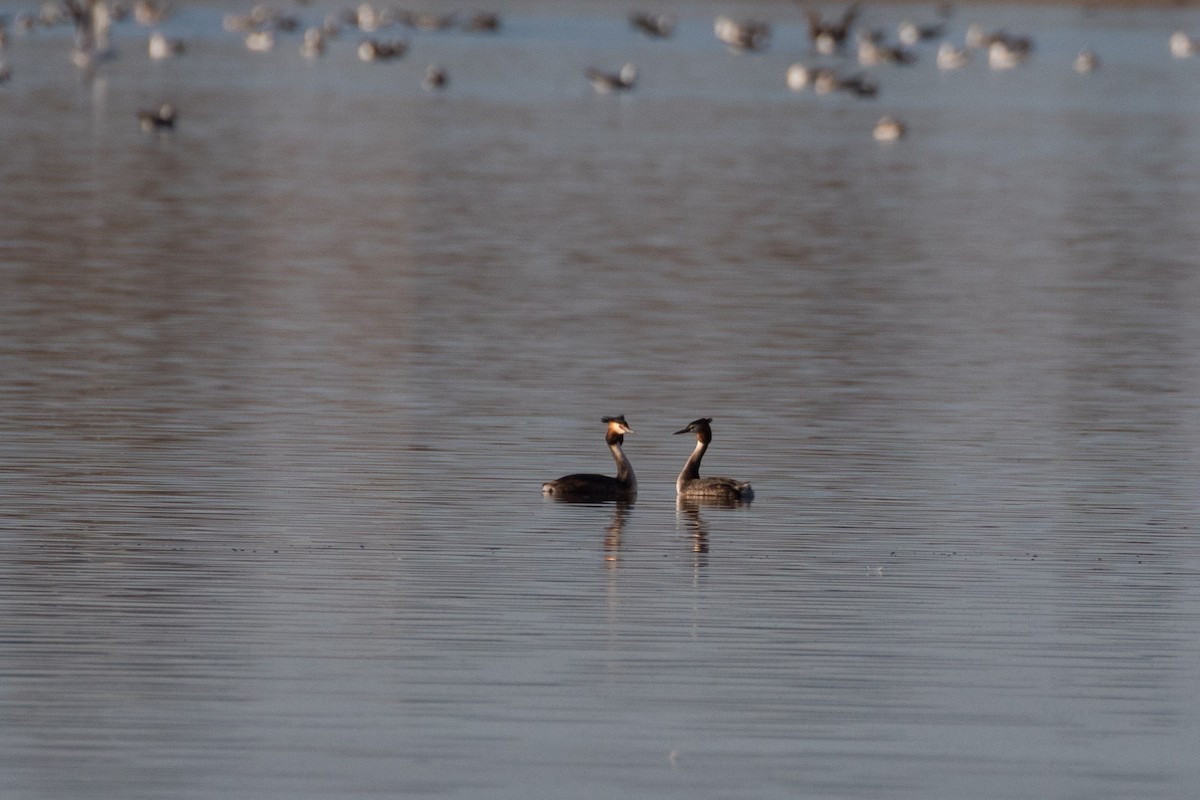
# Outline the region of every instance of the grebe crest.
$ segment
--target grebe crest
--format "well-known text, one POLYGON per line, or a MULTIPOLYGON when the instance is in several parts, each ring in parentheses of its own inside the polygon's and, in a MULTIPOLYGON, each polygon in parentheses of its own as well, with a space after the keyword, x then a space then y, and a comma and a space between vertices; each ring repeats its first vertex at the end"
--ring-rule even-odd
POLYGON ((635 433, 622 415, 603 417, 601 421, 606 425, 606 440, 617 466, 617 477, 585 473, 573 474, 542 484, 543 494, 565 500, 583 501, 632 500, 637 494, 637 484, 631 465, 622 448, 625 434, 635 433))
POLYGON ((697 443, 677 479, 677 495, 681 497, 700 499, 721 499, 747 501, 753 500, 754 492, 750 483, 723 477, 700 477, 699 466, 706 450, 712 439, 711 418, 701 418, 691 422, 683 429, 675 432, 675 435, 694 433, 697 439, 697 443))

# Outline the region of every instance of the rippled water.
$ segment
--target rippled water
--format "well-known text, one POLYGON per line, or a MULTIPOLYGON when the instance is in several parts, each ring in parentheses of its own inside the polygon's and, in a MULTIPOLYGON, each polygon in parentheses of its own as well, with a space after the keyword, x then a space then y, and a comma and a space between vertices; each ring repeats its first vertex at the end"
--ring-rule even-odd
MULTIPOLYGON (((221 8, 186 7, 163 28, 192 42, 185 58, 152 64, 132 22, 117 29, 120 57, 81 81, 60 30, 10 37, 13 79, 0 89, 0 791, 6 798, 451 797, 1192 798, 1200 771, 1200 546, 1200 313, 1200 60, 1172 61, 1165 40, 1178 27, 1200 32, 1197 12, 962 7, 950 24, 956 40, 971 22, 1037 35, 1038 53, 1020 70, 937 73, 930 48, 911 70, 878 70, 881 96, 873 101, 788 93, 782 72, 804 52, 802 20, 791 3, 749 7, 777 24, 765 55, 733 57, 710 36, 715 5, 686 6, 676 38, 648 43, 627 29, 621 7, 535 4, 513 7, 499 35, 418 34, 401 64, 359 64, 346 36, 317 64, 302 61, 295 36, 268 55, 252 55, 220 28, 221 8), (560 504, 542 499, 538 484, 568 471, 611 471, 599 417, 624 413, 637 432, 625 441, 642 489, 633 506, 560 504), (753 481, 758 497, 748 508, 676 507, 672 482, 692 445, 671 433, 699 415, 716 418, 705 471, 753 481), (581 71, 634 59, 643 82, 628 96, 594 97, 581 71), (181 110, 173 135, 142 134, 133 111, 169 100, 181 110), (911 134, 890 146, 871 141, 870 128, 883 112, 903 116, 911 134), (419 79, 432 60, 450 68, 450 91, 429 97, 419 79), (1069 63, 1087 45, 1103 60, 1095 75, 1076 76, 1069 63)), ((890 26, 929 8, 869 8, 866 23, 890 26)))

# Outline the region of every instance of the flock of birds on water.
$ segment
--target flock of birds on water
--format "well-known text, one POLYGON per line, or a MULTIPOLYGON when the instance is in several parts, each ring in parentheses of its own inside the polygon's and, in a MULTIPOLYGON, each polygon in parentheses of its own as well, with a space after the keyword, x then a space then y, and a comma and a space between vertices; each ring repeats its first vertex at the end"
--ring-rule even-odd
MULTIPOLYGON (((928 24, 900 23, 894 41, 886 31, 858 26, 862 6, 856 3, 829 17, 812 8, 803 8, 812 52, 819 57, 839 57, 843 65, 853 59, 861 69, 850 73, 838 67, 800 61, 789 66, 783 79, 790 90, 824 95, 839 93, 860 98, 874 98, 880 85, 866 70, 886 66, 907 66, 917 62, 921 46, 936 42, 935 64, 942 71, 961 69, 979 54, 993 70, 1009 70, 1024 64, 1035 50, 1032 37, 970 26, 960 47, 947 39, 952 6, 938 6, 937 20, 928 24)), ((403 58, 411 47, 405 32, 458 30, 494 34, 501 30, 501 18, 495 13, 422 12, 363 4, 327 15, 321 23, 304 26, 299 16, 262 4, 245 13, 225 15, 223 26, 228 33, 242 37, 248 51, 264 53, 274 50, 282 36, 300 35, 299 51, 307 60, 323 57, 330 42, 352 31, 358 31, 357 57, 365 62, 384 62, 403 58)), ((0 16, 0 85, 13 79, 13 68, 5 52, 10 33, 28 34, 40 27, 74 25, 72 61, 89 75, 116 53, 110 41, 110 27, 131 17, 140 25, 154 29, 147 38, 148 57, 157 61, 186 54, 189 43, 156 30, 171 15, 171 7, 161 0, 136 0, 131 8, 122 0, 46 0, 39 12, 0 16)), ((713 22, 713 36, 735 54, 761 52, 769 46, 773 29, 767 21, 721 16, 713 22)), ((589 66, 583 74, 596 92, 606 94, 632 91, 638 84, 638 69, 630 62, 614 72, 589 66)), ((675 33, 677 21, 673 15, 638 11, 628 15, 631 28, 652 39, 668 39, 675 33)), ((144 130, 173 130, 178 116, 175 106, 169 103, 136 112, 144 130)), ((1200 39, 1178 30, 1167 41, 1171 55, 1182 60, 1200 54, 1200 39)), ((873 137, 880 141, 896 141, 908 132, 904 121, 887 114, 874 125, 873 137)), ((428 92, 442 91, 449 86, 449 72, 439 64, 428 65, 421 83, 428 92)), ((1092 72, 1101 64, 1095 52, 1085 49, 1075 57, 1073 67, 1080 74, 1092 72)))

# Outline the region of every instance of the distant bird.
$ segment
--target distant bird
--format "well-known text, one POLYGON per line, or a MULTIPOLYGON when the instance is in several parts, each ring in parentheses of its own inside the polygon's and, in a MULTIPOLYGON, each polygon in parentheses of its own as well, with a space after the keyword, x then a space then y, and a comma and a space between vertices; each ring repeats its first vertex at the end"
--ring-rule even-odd
POLYGON ((873 138, 878 141, 885 142, 897 141, 906 135, 907 129, 904 123, 898 119, 889 115, 885 115, 876 124, 873 130, 873 138))
POLYGON ((808 23, 808 34, 810 41, 819 54, 826 55, 832 55, 841 50, 846 43, 853 24, 859 13, 858 4, 854 3, 847 8, 840 18, 833 20, 824 20, 818 11, 806 8, 804 12, 808 23))
POLYGON ((870 32, 861 32, 857 35, 858 45, 857 58, 861 66, 898 65, 910 65, 916 62, 917 58, 914 53, 902 47, 889 45, 884 42, 882 34, 876 31, 870 32))
POLYGON ((910 21, 903 21, 898 27, 898 39, 901 44, 910 47, 914 46, 921 42, 940 38, 944 35, 946 27, 944 23, 938 23, 926 25, 919 25, 910 21))
POLYGON ((1193 38, 1183 31, 1176 31, 1169 37, 1169 46, 1172 56, 1179 59, 1188 58, 1196 55, 1200 50, 1200 42, 1193 38))
POLYGON ((1100 63, 1098 58, 1091 50, 1083 50, 1078 54, 1074 60, 1073 65, 1074 70, 1080 74, 1087 74, 1097 69, 1100 63))
POLYGON ((387 42, 375 39, 367 39, 360 43, 357 49, 357 54, 360 60, 366 62, 383 61, 402 58, 408 49, 408 44, 406 40, 400 39, 387 42))
POLYGON ((160 32, 156 31, 150 35, 148 42, 148 53, 150 58, 154 60, 163 60, 180 55, 186 51, 186 44, 182 39, 174 38, 169 38, 160 32))
POLYGON ((399 18, 403 25, 422 31, 431 32, 446 30, 457 24, 458 14, 454 11, 442 14, 430 12, 399 12, 399 18))
POLYGON ((625 63, 617 74, 609 73, 593 68, 585 69, 585 76, 597 93, 604 94, 630 90, 636 85, 637 75, 637 67, 631 63, 625 63))
POLYGON ((1022 39, 1005 38, 994 39, 988 46, 987 50, 989 67, 994 70, 1002 70, 1011 69, 1021 65, 1026 61, 1032 51, 1032 47, 1028 40, 1022 39))
POLYGON ((477 12, 462 23, 462 29, 466 31, 475 32, 495 32, 499 30, 501 26, 499 14, 489 12, 477 12))
POLYGON ((867 98, 877 95, 878 89, 876 84, 861 74, 842 76, 834 69, 826 67, 808 67, 800 62, 789 67, 786 77, 788 88, 798 93, 811 85, 817 94, 824 95, 839 91, 843 91, 858 97, 867 98))
POLYGON ((788 69, 786 75, 786 84, 791 91, 800 92, 804 90, 814 83, 819 75, 834 72, 831 68, 810 67, 802 63, 794 63, 788 69))
POLYGON ((740 53, 763 50, 769 43, 771 34, 770 27, 767 23, 753 20, 736 21, 726 16, 718 16, 714 23, 714 34, 718 40, 727 45, 732 51, 740 53))
POLYGON ((304 33, 300 51, 303 57, 310 59, 314 59, 318 58, 324 54, 326 43, 326 33, 322 28, 313 26, 306 29, 304 33))
POLYGON ((697 439, 697 444, 685 464, 677 479, 677 495, 684 498, 735 501, 751 501, 755 495, 750 483, 723 477, 700 477, 699 470, 701 461, 712 439, 711 418, 700 418, 690 423, 683 429, 675 432, 675 435, 694 433, 697 439))
POLYGON ((170 15, 170 8, 168 4, 158 2, 154 0, 138 0, 134 5, 134 19, 140 25, 148 27, 160 24, 170 15))
POLYGON ((244 40, 246 48, 252 52, 263 53, 269 52, 274 48, 275 42, 274 32, 271 30, 255 30, 246 34, 244 40))
POLYGON ((1026 56, 1033 52, 1033 41, 1030 37, 1012 35, 1002 30, 988 33, 978 24, 973 24, 968 27, 965 37, 965 44, 968 49, 991 49, 992 45, 997 44, 1002 45, 1002 50, 1006 50, 1016 53, 1022 53, 1026 56))
POLYGON ((629 18, 632 27, 651 38, 669 38, 674 31, 676 22, 674 16, 669 14, 655 14, 643 12, 633 12, 629 18))
POLYGON ((970 58, 968 49, 962 48, 958 48, 949 42, 942 42, 939 46, 936 57, 936 64, 939 69, 945 71, 957 69, 961 68, 967 64, 970 58))
POLYGON ((164 104, 156 109, 143 109, 135 112, 143 130, 148 132, 157 131, 174 130, 177 112, 172 104, 164 104))
POLYGON ((423 88, 427 91, 436 91, 441 90, 447 87, 449 79, 447 71, 437 64, 430 64, 426 68, 422 83, 423 88))

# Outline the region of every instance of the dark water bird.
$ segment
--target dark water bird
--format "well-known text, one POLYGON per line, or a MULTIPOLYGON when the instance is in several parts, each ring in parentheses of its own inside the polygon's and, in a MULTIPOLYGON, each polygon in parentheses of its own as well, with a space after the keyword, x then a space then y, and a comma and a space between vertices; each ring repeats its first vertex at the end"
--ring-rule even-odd
POLYGON ((885 42, 883 33, 879 31, 861 31, 857 34, 858 48, 857 55, 859 63, 863 66, 896 65, 910 65, 915 63, 917 59, 916 54, 901 46, 890 45, 885 42))
POLYGON ((402 58, 408 50, 408 43, 404 38, 391 41, 383 41, 371 38, 361 42, 357 49, 357 54, 360 60, 366 62, 384 61, 402 58))
POLYGON ((815 49, 823 55, 831 55, 843 49, 859 12, 857 3, 849 5, 840 18, 830 20, 824 19, 818 11, 810 8, 803 9, 808 23, 808 32, 809 38, 815 49))
POLYGON ((632 12, 629 18, 632 27, 651 38, 668 38, 673 34, 676 23, 674 16, 667 14, 657 14, 642 12, 632 12))
POLYGON ((447 30, 458 24, 458 13, 453 11, 445 13, 429 12, 418 12, 402 10, 398 10, 394 12, 397 21, 406 26, 423 32, 434 32, 447 30))
POLYGON ((972 24, 966 32, 965 43, 968 49, 985 49, 987 53, 989 67, 995 70, 1011 69, 1025 62, 1034 50, 1034 43, 1031 37, 1012 35, 1004 31, 987 32, 979 24, 972 24))
POLYGON ((609 73, 591 67, 585 70, 585 76, 597 93, 605 94, 630 90, 636 85, 637 73, 636 65, 627 62, 618 73, 609 73))
POLYGON ((183 54, 186 49, 186 44, 182 39, 170 38, 155 30, 151 35, 148 41, 148 56, 154 60, 165 60, 183 54))
POLYGON ((177 110, 170 104, 164 104, 156 109, 146 109, 138 110, 136 114, 143 130, 147 132, 173 130, 177 116, 177 110))
POLYGON ((477 12, 472 15, 462 23, 462 29, 466 31, 475 32, 495 32, 499 30, 501 26, 500 18, 498 14, 491 12, 477 12))
POLYGON ((945 23, 919 24, 907 20, 900 23, 897 30, 898 39, 902 45, 910 47, 914 46, 921 42, 938 39, 945 35, 946 27, 945 23))
POLYGON ((700 418, 690 423, 683 429, 675 432, 675 435, 692 433, 696 435, 697 443, 677 479, 677 495, 685 498, 706 499, 718 499, 748 501, 753 499, 754 493, 750 483, 723 477, 700 477, 699 470, 701 461, 712 439, 711 418, 700 418))
POLYGON ((631 500, 637 495, 637 483, 631 465, 622 448, 625 434, 635 433, 628 425, 623 415, 611 417, 603 417, 602 422, 606 424, 606 440, 617 466, 616 478, 598 474, 573 474, 542 484, 542 490, 545 495, 565 500, 599 501, 604 500, 631 500))
POLYGON ((427 91, 438 91, 447 87, 449 80, 448 72, 442 67, 436 64, 429 64, 426 69, 423 77, 422 84, 423 88, 427 91))
POLYGON ((878 92, 878 85, 860 72, 846 77, 831 67, 810 67, 800 62, 790 66, 786 74, 786 81, 789 89, 796 92, 801 92, 811 85, 817 94, 826 95, 835 92, 844 92, 860 98, 873 98, 878 92))

